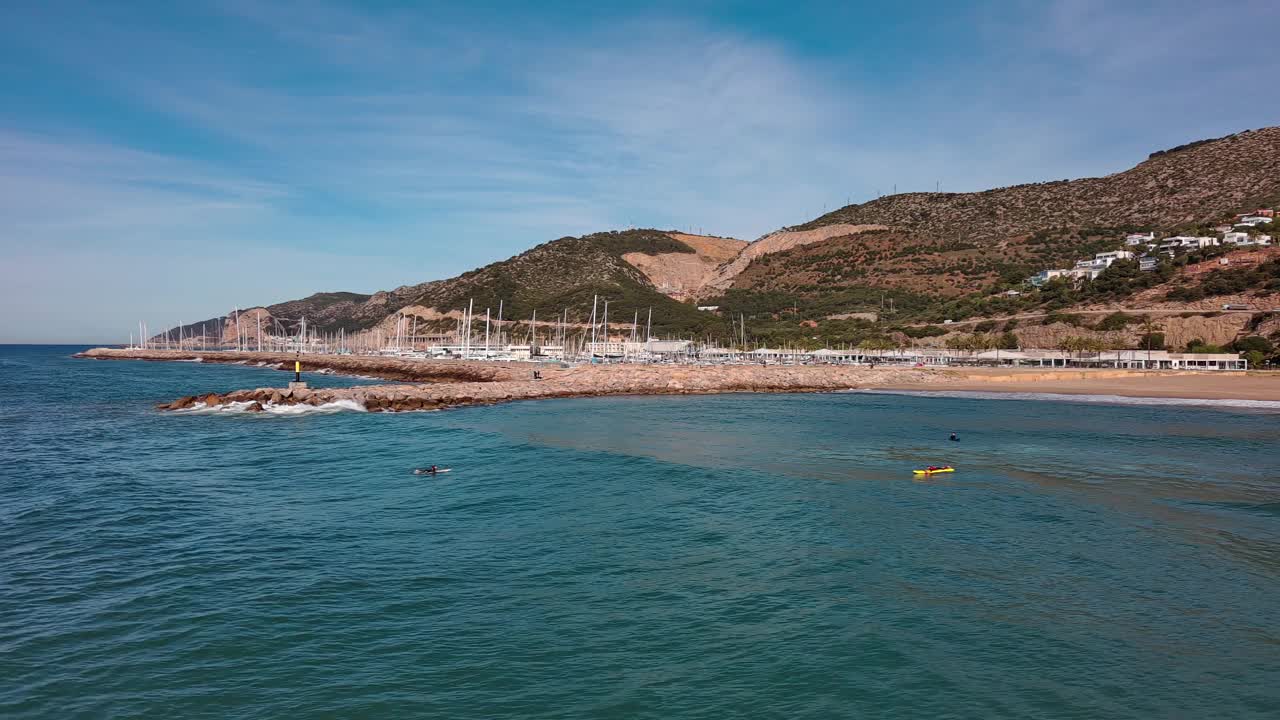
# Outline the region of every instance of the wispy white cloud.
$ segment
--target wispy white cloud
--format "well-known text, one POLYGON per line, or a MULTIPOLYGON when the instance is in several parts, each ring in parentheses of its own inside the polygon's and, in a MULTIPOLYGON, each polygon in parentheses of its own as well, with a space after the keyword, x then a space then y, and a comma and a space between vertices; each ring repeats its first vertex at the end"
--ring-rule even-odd
POLYGON ((182 224, 207 227, 233 219, 247 220, 259 216, 289 191, 281 186, 214 170, 205 164, 100 142, 35 135, 0 129, 0 209, 8 238, 15 243, 46 242, 69 246, 96 244, 105 239, 120 245, 149 228, 169 228, 182 224))

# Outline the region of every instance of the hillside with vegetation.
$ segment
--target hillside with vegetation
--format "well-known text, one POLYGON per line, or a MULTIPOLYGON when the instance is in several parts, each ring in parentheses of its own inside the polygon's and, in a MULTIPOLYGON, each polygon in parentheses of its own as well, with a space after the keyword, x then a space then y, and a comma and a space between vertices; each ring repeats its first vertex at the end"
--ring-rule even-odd
MULTIPOLYGON (((1280 128, 1265 128, 1155 152, 1136 167, 1105 177, 1035 183, 972 193, 904 193, 838 209, 806 223, 769 234, 754 243, 648 229, 605 232, 550 241, 511 258, 454 277, 371 294, 323 293, 261 309, 264 321, 294 328, 302 318, 321 334, 386 328, 405 310, 444 333, 472 300, 478 314, 502 307, 505 319, 588 319, 594 296, 610 302, 610 319, 622 322, 652 309, 654 334, 727 342, 747 336, 749 344, 814 347, 837 344, 1058 342, 1057 335, 1076 333, 1077 340, 1120 342, 1116 329, 1098 329, 1091 324, 1114 312, 1138 310, 1205 316, 1233 304, 1263 313, 1280 305, 1280 265, 1273 248, 1211 247, 1180 251, 1140 269, 1137 258, 1120 260, 1085 281, 1056 279, 1032 287, 1026 280, 1036 273, 1123 248, 1126 233, 1149 231, 1157 236, 1218 234, 1241 213, 1280 206, 1280 128), (1076 325, 1058 321, 1079 311, 1076 325)), ((1167 336, 1209 344, 1234 342, 1230 323, 1216 322, 1197 330, 1213 338, 1182 337, 1176 327, 1167 336)), ((1265 318, 1254 322, 1246 315, 1235 335, 1270 329, 1265 318)), ((1130 326, 1124 343, 1140 339, 1130 326)), ((1270 229, 1246 228, 1251 238, 1270 229)), ((196 323, 181 331, 192 338, 196 323)))
POLYGON ((481 316, 488 307, 495 317, 500 306, 506 319, 530 319, 535 312, 542 320, 560 317, 567 312, 570 322, 585 322, 589 318, 594 297, 610 302, 610 319, 632 320, 638 312, 647 318, 652 307, 654 333, 716 335, 726 322, 660 291, 641 269, 626 261, 624 257, 706 256, 720 261, 736 252, 741 241, 645 229, 595 233, 580 237, 565 237, 544 243, 518 255, 453 277, 365 295, 353 293, 319 293, 302 299, 240 311, 241 326, 237 332, 234 313, 175 328, 155 337, 172 340, 208 335, 211 342, 235 343, 236 336, 255 337, 259 313, 265 332, 295 333, 304 317, 309 329, 321 334, 354 333, 388 325, 405 308, 415 308, 429 330, 451 330, 456 315, 472 303, 481 316))
POLYGON ((419 285, 407 304, 442 311, 466 308, 472 301, 482 315, 486 307, 496 313, 501 303, 505 319, 531 318, 535 312, 545 320, 561 316, 567 311, 570 321, 586 321, 591 314, 593 298, 610 301, 610 318, 631 320, 637 311, 646 317, 652 307, 655 331, 699 334, 711 331, 719 324, 716 318, 660 292, 643 272, 622 257, 636 253, 651 256, 674 253, 695 254, 695 249, 665 232, 654 230, 630 230, 598 233, 579 237, 566 237, 545 243, 507 260, 496 262, 453 278, 419 285))

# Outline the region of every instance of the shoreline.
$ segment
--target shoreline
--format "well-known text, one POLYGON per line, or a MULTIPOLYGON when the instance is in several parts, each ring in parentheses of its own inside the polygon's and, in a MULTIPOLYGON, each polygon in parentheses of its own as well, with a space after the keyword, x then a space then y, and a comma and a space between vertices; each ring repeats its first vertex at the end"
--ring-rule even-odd
MULTIPOLYGON (((851 390, 981 392, 1110 396, 1200 400, 1263 400, 1280 402, 1280 373, 1050 369, 876 367, 840 365, 580 365, 567 368, 520 363, 446 360, 409 360, 393 357, 302 355, 304 374, 321 370, 393 380, 395 384, 297 390, 268 387, 189 395, 156 407, 167 411, 232 406, 252 412, 285 405, 330 406, 343 403, 370 411, 394 412, 442 409, 540 399, 616 396, 695 395, 747 392, 776 393, 809 393, 851 390), (531 377, 535 369, 542 374, 541 380, 531 377)), ((104 360, 189 361, 199 358, 204 362, 227 364, 263 362, 289 368, 296 356, 285 353, 228 352, 206 353, 166 350, 134 350, 94 348, 75 357, 104 360)))
POLYGON ((1199 371, 1136 371, 1114 370, 964 369, 952 371, 957 374, 943 387, 930 387, 909 383, 893 383, 875 389, 908 391, 937 390, 973 392, 1109 396, 1137 398, 1200 400, 1256 400, 1280 402, 1280 372, 1199 371))

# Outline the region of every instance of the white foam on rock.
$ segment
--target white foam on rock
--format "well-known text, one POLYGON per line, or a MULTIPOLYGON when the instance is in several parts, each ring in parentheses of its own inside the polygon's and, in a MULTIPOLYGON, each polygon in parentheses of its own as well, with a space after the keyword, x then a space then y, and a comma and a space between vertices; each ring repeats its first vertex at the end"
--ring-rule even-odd
POLYGON ((333 414, 341 412, 367 412, 365 406, 357 401, 349 399, 342 399, 315 406, 304 404, 280 404, 264 403, 262 412, 253 412, 247 409, 254 403, 250 401, 225 403, 211 407, 201 401, 189 408, 171 411, 175 414, 212 415, 275 416, 279 417, 324 414, 333 414))

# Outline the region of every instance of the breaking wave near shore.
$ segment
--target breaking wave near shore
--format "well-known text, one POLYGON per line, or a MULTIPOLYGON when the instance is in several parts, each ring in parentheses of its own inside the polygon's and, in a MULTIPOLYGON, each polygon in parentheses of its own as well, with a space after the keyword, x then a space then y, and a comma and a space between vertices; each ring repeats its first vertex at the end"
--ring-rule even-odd
POLYGON ((354 400, 342 399, 317 405, 297 404, 261 404, 255 409, 256 402, 233 402, 211 406, 204 403, 198 403, 189 408, 172 411, 174 415, 229 415, 252 416, 271 416, 280 417, 339 413, 344 412, 368 412, 364 405, 354 400))

